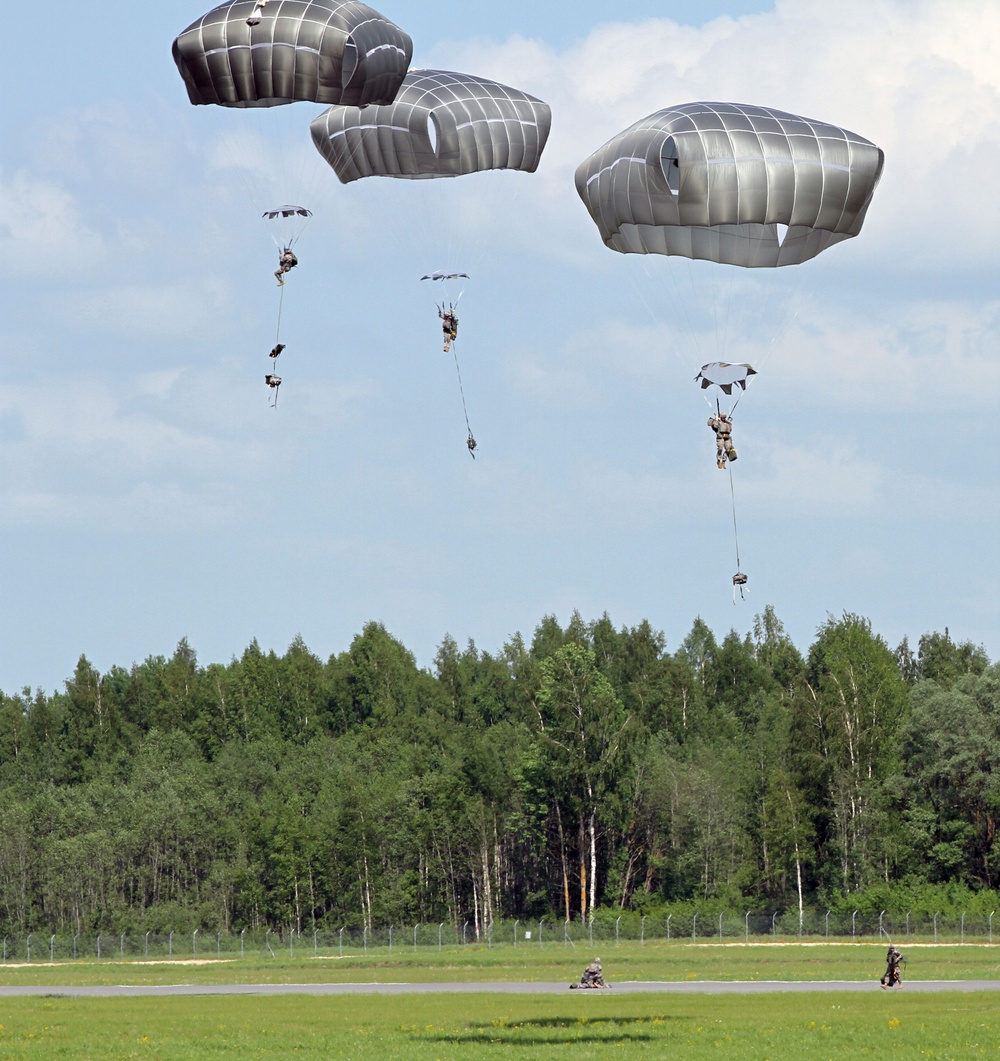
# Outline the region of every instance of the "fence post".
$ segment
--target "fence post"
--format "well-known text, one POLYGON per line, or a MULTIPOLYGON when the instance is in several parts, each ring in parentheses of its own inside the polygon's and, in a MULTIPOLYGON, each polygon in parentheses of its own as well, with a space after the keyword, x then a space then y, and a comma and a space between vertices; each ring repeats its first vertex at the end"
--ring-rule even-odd
POLYGON ((696 930, 697 916, 697 912, 693 913, 692 928, 692 942, 696 942, 696 930))
POLYGON ((221 929, 217 933, 217 957, 221 957, 221 929))
POLYGON ((519 923, 519 919, 514 922, 513 936, 514 940, 514 945, 516 948, 517 942, 517 930, 519 923))
POLYGON ((445 923, 439 923, 439 953, 442 949, 442 940, 443 924, 445 923))
POLYGON ((174 933, 171 929, 168 936, 168 956, 172 958, 172 941, 174 933))
POLYGON ((906 914, 906 920, 905 918, 906 928, 906 936, 909 940, 910 932, 910 915, 911 911, 909 909, 906 914))
POLYGON ((570 942, 569 937, 569 928, 570 920, 567 918, 564 923, 564 947, 570 942))
POLYGON ((879 916, 878 928, 879 932, 879 937, 880 942, 884 933, 883 926, 883 920, 885 912, 884 910, 881 910, 879 916))
POLYGON ((120 954, 122 959, 124 959, 124 945, 125 933, 122 933, 120 937, 120 954))
POLYGON ((544 919, 545 918, 539 919, 538 938, 539 946, 542 942, 542 927, 544 919))
MULTIPOLYGON (((97 955, 98 961, 101 957, 101 940, 102 938, 101 933, 98 933, 97 940, 97 955)), ((30 948, 29 950, 29 961, 30 959, 30 948)), ((29 935, 29 945, 30 943, 30 933, 29 935)))
POLYGON ((672 916, 672 913, 667 916, 666 927, 666 937, 668 944, 670 941, 670 924, 672 916))
MULTIPOLYGON (((75 933, 74 938, 74 951, 73 956, 75 960, 77 957, 77 946, 79 935, 75 933)), ((5 943, 4 956, 6 960, 6 938, 5 943)))
POLYGON ((392 949, 392 933, 393 927, 390 923, 388 936, 389 944, 389 952, 391 955, 392 949))
POLYGON ((339 953, 342 958, 343 955, 343 933, 346 926, 342 926, 339 932, 339 953))
POLYGON ((192 956, 196 956, 196 944, 198 929, 195 929, 192 934, 192 956))
POLYGON ((825 931, 826 939, 829 940, 829 919, 831 911, 828 909, 825 916, 825 931))
POLYGON ((466 945, 467 927, 469 923, 467 919, 463 924, 463 928, 462 943, 464 947, 466 945))
POLYGON ((964 926, 965 916, 966 912, 964 910, 961 915, 960 943, 964 944, 964 926))
POLYGON ((619 915, 615 922, 616 930, 616 946, 620 945, 619 944, 619 924, 621 919, 621 915, 619 915))
POLYGON ((771 924, 772 930, 772 938, 776 939, 776 926, 777 910, 772 915, 772 920, 771 924))
POLYGON ((645 913, 641 918, 641 930, 640 941, 641 945, 644 945, 644 929, 646 917, 645 913))
POLYGON ((992 922, 993 916, 995 911, 991 911, 989 918, 989 943, 993 943, 992 922))
POLYGON ((860 911, 855 910, 852 915, 852 939, 856 938, 856 918, 859 912, 860 911))
POLYGON ((721 912, 719 915, 719 938, 721 942, 723 935, 723 915, 721 912))
POLYGON ((53 934, 50 939, 50 961, 54 961, 54 945, 55 935, 53 934))
POLYGON ((368 947, 368 943, 367 922, 363 926, 363 951, 365 955, 367 955, 368 947))
POLYGON ((938 931, 937 924, 939 913, 935 912, 933 916, 933 926, 934 942, 937 943, 938 937, 938 931))
POLYGON ((749 921, 750 911, 747 911, 745 915, 745 941, 748 945, 749 939, 749 921))
POLYGON ((415 953, 417 949, 417 931, 418 925, 414 923, 413 932, 413 946, 415 953))
MULTIPOLYGON (((27 961, 30 962, 31 958, 31 943, 32 933, 29 932, 27 936, 26 941, 27 961)), ((99 946, 100 936, 98 936, 98 957, 99 955, 99 946)))
POLYGON ((244 948, 244 941, 246 929, 245 928, 241 930, 240 938, 241 944, 241 958, 243 958, 245 953, 244 948))

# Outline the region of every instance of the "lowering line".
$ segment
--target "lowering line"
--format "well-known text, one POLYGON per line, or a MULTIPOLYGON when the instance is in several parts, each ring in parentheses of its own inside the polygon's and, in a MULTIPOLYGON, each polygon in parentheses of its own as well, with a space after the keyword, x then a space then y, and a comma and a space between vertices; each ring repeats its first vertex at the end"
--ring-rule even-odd
POLYGON ((269 355, 272 362, 271 371, 265 375, 265 382, 270 390, 273 391, 273 400, 269 400, 270 407, 276 408, 281 379, 277 372, 278 359, 285 346, 280 341, 280 337, 284 292, 283 284, 279 291, 279 302, 275 334, 275 344, 269 355))
MULTIPOLYGON (((736 592, 738 587, 741 599, 745 599, 745 593, 750 592, 745 587, 749 579, 742 571, 741 566, 734 482, 732 468, 732 457, 725 461, 729 476, 736 557, 737 571, 733 578, 733 602, 736 603, 736 592)), ((731 424, 734 411, 742 397, 742 392, 729 411, 727 418, 731 424)), ((717 416, 722 417, 720 401, 717 397, 716 402, 717 416)))
POLYGON ((468 415, 466 402, 456 347, 453 342, 452 350, 458 381, 464 416, 467 428, 467 445, 471 456, 475 460, 475 453, 476 443, 471 428, 468 415))
POLYGON ((748 581, 747 577, 742 571, 741 566, 734 484, 731 461, 728 468, 730 484, 735 544, 737 569, 737 573, 733 576, 733 603, 736 604, 736 592, 738 587, 741 600, 745 598, 745 587, 748 581))

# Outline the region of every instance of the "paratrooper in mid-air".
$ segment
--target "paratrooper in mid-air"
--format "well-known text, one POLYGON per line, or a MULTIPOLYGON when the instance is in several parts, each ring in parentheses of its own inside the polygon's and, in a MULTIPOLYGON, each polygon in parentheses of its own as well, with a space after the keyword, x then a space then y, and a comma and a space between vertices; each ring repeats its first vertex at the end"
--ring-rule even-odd
POLYGON ((298 260, 290 246, 285 246, 280 255, 279 260, 279 267, 274 274, 277 279, 279 287, 284 285, 284 277, 293 268, 298 265, 298 260))
POLYGON ((717 467, 725 470, 727 461, 736 461, 737 453, 732 441, 732 417, 719 412, 708 419, 707 424, 715 432, 717 452, 717 467))
POLYGON ((453 305, 449 304, 447 310, 443 303, 438 308, 438 316, 442 321, 443 341, 443 350, 445 353, 450 352, 452 342, 457 339, 458 323, 458 319, 453 305))

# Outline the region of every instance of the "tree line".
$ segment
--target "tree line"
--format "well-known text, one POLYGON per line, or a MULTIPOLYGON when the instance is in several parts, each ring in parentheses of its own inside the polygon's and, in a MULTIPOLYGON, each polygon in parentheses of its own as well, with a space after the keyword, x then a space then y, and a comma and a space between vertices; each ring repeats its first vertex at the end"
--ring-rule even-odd
POLYGON ((82 656, 62 692, 0 694, 0 927, 13 932, 321 929, 429 922, 470 923, 478 934, 501 918, 588 920, 609 910, 643 913, 672 904, 708 903, 721 909, 815 910, 931 888, 990 893, 1000 872, 996 831, 1000 813, 1000 670, 979 646, 936 632, 892 648, 857 614, 828 618, 803 656, 768 607, 745 637, 731 631, 720 642, 700 618, 674 652, 648 623, 617 629, 610 619, 542 619, 529 643, 516 634, 495 654, 445 637, 429 670, 379 623, 368 623, 347 650, 322 662, 298 637, 281 656, 251 644, 237 660, 203 666, 183 639, 172 654, 100 673, 82 656))

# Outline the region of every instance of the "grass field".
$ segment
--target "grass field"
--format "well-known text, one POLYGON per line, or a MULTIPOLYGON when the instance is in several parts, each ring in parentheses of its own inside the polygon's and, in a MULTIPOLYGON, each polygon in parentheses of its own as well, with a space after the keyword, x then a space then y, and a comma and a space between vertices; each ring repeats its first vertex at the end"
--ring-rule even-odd
MULTIPOLYGON (((269 983, 556 981, 573 982, 595 954, 581 948, 550 944, 544 946, 466 947, 375 950, 362 954, 281 955, 266 958, 141 961, 108 959, 55 962, 7 963, 0 966, 0 985, 46 985, 269 983)), ((683 942, 610 945, 599 952, 609 980, 682 981, 717 980, 876 980, 884 970, 885 945, 874 941, 863 943, 716 944, 683 942)), ((1000 979, 1000 945, 971 944, 957 945, 913 944, 902 948, 909 960, 903 970, 907 979, 1000 979)))
MULTIPOLYGON (((1000 1011, 993 993, 820 993, 738 996, 591 993, 569 992, 563 995, 455 994, 450 995, 236 996, 83 999, 58 996, 58 986, 76 984, 381 982, 573 981, 592 955, 553 945, 545 948, 467 948, 391 955, 259 958, 192 965, 179 961, 153 965, 107 961, 0 967, 2 983, 53 986, 52 996, 0 998, 0 1061, 57 1058, 142 1058, 175 1061, 233 1058, 465 1059, 660 1058, 801 1061, 867 1058, 905 1050, 922 1059, 1000 1058, 1000 1011)), ((866 944, 749 945, 624 944, 600 954, 610 980, 876 980, 885 948, 874 941, 866 944)), ((1000 948, 968 945, 906 948, 908 979, 1000 979, 1000 948)))
POLYGON ((568 994, 564 996, 291 996, 94 999, 4 999, 0 1057, 13 1061, 55 1058, 94 1059, 134 1058, 191 1061, 213 1058, 394 1059, 462 1061, 475 1058, 588 1059, 624 1058, 741 1059, 780 1061, 885 1057, 904 1051, 925 1060, 995 1057, 1000 1053, 1000 1025, 995 998, 977 994, 918 995, 886 994, 766 996, 614 996, 610 993, 568 994))

